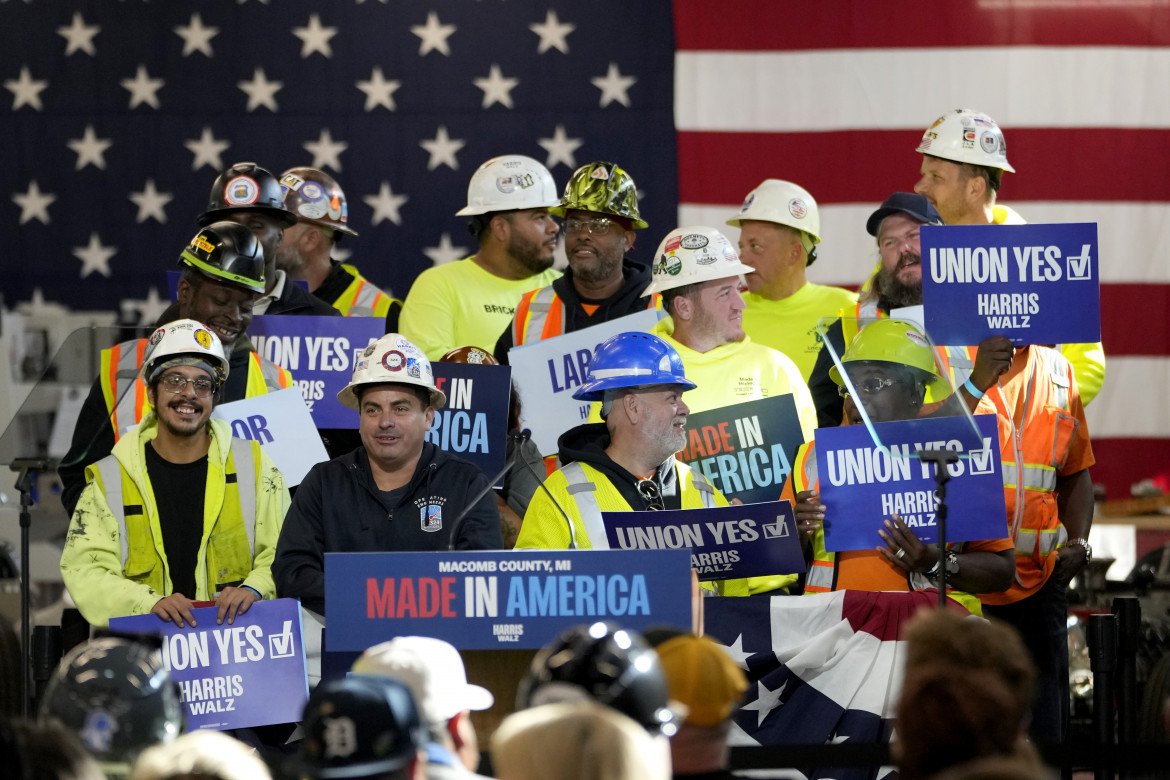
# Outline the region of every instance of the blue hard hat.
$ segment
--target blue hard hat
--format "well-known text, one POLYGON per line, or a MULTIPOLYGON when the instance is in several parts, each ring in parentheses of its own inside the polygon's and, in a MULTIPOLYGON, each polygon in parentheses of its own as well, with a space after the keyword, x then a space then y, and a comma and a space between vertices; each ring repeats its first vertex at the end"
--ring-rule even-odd
POLYGON ((573 398, 582 401, 601 401, 606 390, 663 384, 680 385, 685 390, 693 389, 697 386, 686 378, 681 358, 675 349, 659 337, 643 332, 624 332, 611 337, 598 346, 589 365, 587 381, 574 393, 573 398))

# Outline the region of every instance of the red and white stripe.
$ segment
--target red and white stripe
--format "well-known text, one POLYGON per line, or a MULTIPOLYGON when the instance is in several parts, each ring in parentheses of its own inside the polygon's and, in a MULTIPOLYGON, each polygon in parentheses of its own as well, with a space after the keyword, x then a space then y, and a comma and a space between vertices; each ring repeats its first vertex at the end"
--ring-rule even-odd
MULTIPOLYGON (((824 240, 810 280, 855 287, 872 271, 877 251, 864 226, 867 216, 891 191, 912 190, 922 158, 914 151, 924 129, 947 109, 965 107, 987 112, 1004 128, 1009 158, 1018 173, 1005 175, 999 200, 1033 223, 1094 221, 1099 227, 1103 339, 1107 356, 1106 386, 1087 411, 1097 461, 1092 479, 1107 486, 1107 498, 1126 498, 1131 482, 1159 476, 1170 490, 1170 97, 1170 3, 1160 0, 957 0, 950 3, 882 0, 796 4, 721 0, 674 0, 676 48, 675 104, 679 154, 680 224, 721 225, 737 211, 744 196, 766 177, 788 179, 806 187, 818 201, 824 240)), ((722 226, 734 240, 737 229, 722 226)))

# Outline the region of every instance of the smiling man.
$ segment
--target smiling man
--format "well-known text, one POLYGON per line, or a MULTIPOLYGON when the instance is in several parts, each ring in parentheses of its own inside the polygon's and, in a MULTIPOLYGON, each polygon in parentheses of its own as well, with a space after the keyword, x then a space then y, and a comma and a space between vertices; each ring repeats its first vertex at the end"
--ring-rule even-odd
POLYGON ((219 621, 231 623, 257 600, 276 595, 270 568, 282 520, 290 502, 283 476, 255 442, 232 438, 229 423, 209 418, 231 370, 218 338, 201 322, 185 318, 157 329, 150 339, 140 372, 151 407, 138 426, 120 438, 112 453, 86 470, 88 483, 73 514, 60 565, 65 584, 84 617, 94 626, 105 626, 112 617, 152 613, 179 626, 194 625, 192 601, 216 601, 219 621))
POLYGON ((330 552, 470 550, 503 548, 494 496, 487 490, 473 506, 470 502, 488 483, 479 468, 424 441, 436 411, 446 403, 445 395, 435 387, 430 361, 417 346, 401 335, 392 332, 366 348, 356 366, 350 384, 338 393, 339 402, 359 412, 359 429, 362 445, 349 453, 314 466, 300 484, 280 537, 273 569, 279 596, 299 598, 304 606, 323 615, 325 611, 324 553, 330 552))
MULTIPOLYGON (((264 257, 261 245, 249 229, 233 222, 218 222, 201 229, 180 254, 177 317, 201 322, 219 338, 231 369, 222 389, 222 403, 231 402, 293 386, 292 374, 253 352, 246 333, 253 317, 253 303, 265 287, 264 257)), ((123 342, 101 352, 101 372, 79 414, 70 449, 58 469, 63 486, 62 503, 71 516, 86 481, 85 468, 109 454, 124 433, 142 420, 151 407, 143 379, 137 373, 149 344, 146 338, 123 342)))
POLYGON ((521 298, 511 325, 496 342, 495 357, 502 364, 508 364, 508 352, 511 348, 572 332, 658 305, 658 296, 645 294, 643 290, 650 281, 649 268, 630 259, 626 253, 633 248, 637 231, 649 226, 639 215, 636 184, 627 172, 611 162, 593 162, 579 168, 569 180, 559 206, 550 209, 551 213, 564 219, 565 249, 569 265, 563 276, 547 286, 528 292, 521 298))
POLYGON ((601 402, 602 423, 587 423, 564 432, 558 443, 561 467, 544 482, 549 490, 535 493, 524 518, 515 548, 567 549, 609 548, 601 512, 699 508, 728 505, 726 499, 700 474, 677 460, 675 454, 685 446, 688 405, 682 401, 683 392, 695 389, 675 348, 652 334, 629 332, 615 335, 598 346, 589 365, 588 379, 573 395, 577 401, 601 402))
POLYGON ((468 204, 455 215, 470 217, 468 230, 478 240, 479 252, 468 258, 427 269, 416 278, 404 302, 399 327, 433 361, 457 347, 473 345, 490 352, 496 338, 510 323, 522 294, 550 284, 561 275, 552 268, 559 228, 549 209, 559 203, 552 174, 536 160, 522 155, 505 155, 487 160, 472 176, 468 190, 468 204))

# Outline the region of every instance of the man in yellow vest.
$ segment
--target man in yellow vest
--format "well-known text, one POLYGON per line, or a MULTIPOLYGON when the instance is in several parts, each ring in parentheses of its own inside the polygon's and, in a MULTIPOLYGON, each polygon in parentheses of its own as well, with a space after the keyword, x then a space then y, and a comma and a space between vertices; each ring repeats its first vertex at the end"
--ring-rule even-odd
POLYGON ((151 408, 137 427, 121 438, 110 454, 86 469, 88 483, 73 514, 60 564, 65 585, 87 622, 104 627, 112 617, 152 613, 181 627, 195 624, 192 601, 214 601, 219 608, 217 621, 231 623, 257 600, 276 596, 270 569, 282 521, 291 500, 282 475, 256 443, 232 437, 228 423, 210 417, 231 370, 217 335, 201 322, 185 319, 161 327, 150 337, 140 372, 151 408))
MULTIPOLYGON (((181 275, 178 290, 177 317, 199 321, 219 338, 232 370, 222 389, 222 402, 230 402, 293 386, 292 374, 253 352, 246 332, 253 318, 252 305, 264 288, 264 256, 260 243, 248 228, 232 222, 213 223, 196 234, 180 256, 181 275)), ((143 419, 150 406, 146 385, 138 372, 149 344, 146 338, 123 342, 101 352, 101 371, 79 413, 70 448, 58 470, 63 485, 62 502, 70 516, 86 483, 85 468, 109 454, 124 433, 143 419)))
MULTIPOLYGON (((947 225, 983 225, 1024 224, 1025 220, 1013 210, 996 203, 1004 172, 1016 172, 1007 160, 1005 136, 997 123, 988 115, 967 109, 955 109, 939 117, 924 133, 916 151, 923 155, 919 180, 913 190, 929 199, 947 225)), ((1060 352, 1072 363, 1082 402, 1086 407, 1101 390, 1105 375, 1105 356, 1102 343, 1060 345, 1060 352)))
MULTIPOLYGON (((944 551, 923 544, 897 514, 887 518, 873 518, 875 549, 827 553, 821 526, 827 509, 820 502, 814 441, 801 447, 781 498, 793 501, 799 529, 811 537, 812 559, 805 586, 806 594, 848 589, 870 591, 906 591, 938 588, 937 578, 942 568, 946 568, 949 595, 977 615, 980 611, 979 592, 1002 591, 1010 586, 1013 569, 1010 538, 952 544, 944 551)), ((947 383, 942 379, 932 349, 913 325, 885 318, 870 325, 855 336, 840 359, 860 397, 854 398, 852 423, 861 423, 855 404, 860 403, 873 423, 915 419, 919 416, 930 392, 944 394, 947 383)), ((846 390, 836 366, 831 372, 834 383, 846 390)))
POLYGON ((818 204, 807 190, 791 182, 768 178, 747 195, 738 214, 725 224, 740 228, 738 243, 741 259, 756 269, 755 273, 746 277, 748 291, 743 295, 746 304, 742 327, 755 342, 780 351, 795 363, 805 381, 809 380, 820 349, 820 336, 816 328, 819 318, 832 316, 856 302, 856 294, 842 288, 810 283, 805 270, 817 260, 816 245, 821 241, 818 204))
POLYGON ((423 271, 414 281, 403 306, 400 331, 434 361, 449 351, 462 346, 477 346, 489 351, 515 315, 517 303, 525 292, 551 284, 561 273, 552 268, 559 226, 549 211, 560 203, 551 173, 537 161, 524 155, 505 155, 487 160, 472 176, 468 190, 468 204, 455 215, 471 217, 468 228, 480 245, 476 255, 423 271))
POLYGON ((627 172, 611 162, 593 162, 579 168, 569 180, 559 206, 550 208, 549 212, 564 219, 565 245, 568 267, 563 276, 547 286, 525 293, 517 306, 514 319, 495 344, 495 357, 502 364, 508 364, 508 351, 512 348, 575 331, 656 306, 659 298, 643 293, 650 280, 650 269, 625 255, 634 245, 637 230, 649 227, 639 215, 636 184, 627 172))
POLYGON ((297 222, 284 229, 282 241, 276 251, 276 265, 293 279, 305 281, 313 296, 336 309, 345 316, 375 316, 386 319, 386 332, 396 332, 402 302, 393 298, 364 277, 353 265, 334 260, 331 256, 333 249, 345 237, 358 235, 348 223, 348 207, 345 195, 336 181, 323 171, 309 167, 294 167, 281 174, 280 183, 285 191, 284 207, 297 217, 297 222))
POLYGON ((515 548, 566 549, 609 549, 602 512, 701 508, 727 505, 727 500, 701 475, 676 459, 676 453, 686 445, 686 420, 689 410, 681 395, 696 385, 686 377, 681 359, 675 349, 655 335, 637 332, 617 334, 599 345, 589 365, 588 379, 574 394, 575 400, 601 403, 600 413, 604 423, 589 423, 570 429, 560 437, 558 458, 563 465, 545 481, 548 491, 538 490, 530 502, 515 548))

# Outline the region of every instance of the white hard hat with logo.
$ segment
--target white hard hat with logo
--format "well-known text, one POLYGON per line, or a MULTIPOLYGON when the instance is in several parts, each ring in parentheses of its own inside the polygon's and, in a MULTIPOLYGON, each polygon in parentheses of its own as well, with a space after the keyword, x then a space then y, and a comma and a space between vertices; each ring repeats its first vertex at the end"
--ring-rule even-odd
POLYGON ((436 388, 430 362, 422 350, 400 334, 390 333, 383 336, 363 351, 354 370, 350 383, 337 394, 338 401, 349 408, 358 410, 360 405, 358 397, 354 391, 357 386, 393 383, 419 386, 427 390, 430 397, 430 405, 437 409, 444 407, 446 396, 436 388))
POLYGON ((756 269, 742 263, 734 245, 717 229, 703 226, 677 228, 669 233, 660 244, 652 262, 652 283, 642 292, 643 296, 694 283, 728 278, 752 272, 756 269))
POLYGON ((219 338, 202 323, 191 319, 181 319, 159 327, 150 336, 140 370, 142 381, 148 384, 160 371, 177 366, 184 365, 200 367, 209 372, 219 385, 226 381, 229 371, 229 365, 219 338))
POLYGON ((939 117, 925 132, 916 150, 920 153, 947 160, 998 169, 1009 172, 1016 171, 1007 161, 1006 144, 1002 131, 994 119, 986 114, 968 109, 955 109, 939 117))
POLYGON ((816 201, 806 189, 792 182, 776 179, 767 179, 748 194, 736 216, 726 221, 727 226, 741 227, 744 220, 755 220, 771 222, 787 226, 808 234, 814 245, 821 242, 819 214, 816 201))
POLYGON ((561 203, 552 175, 544 166, 534 159, 523 155, 505 155, 493 158, 482 164, 473 175, 468 186, 468 205, 457 212, 456 216, 471 216, 503 211, 539 208, 549 208, 561 203))

